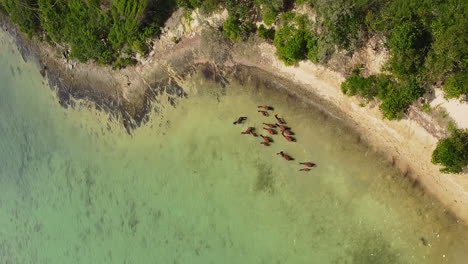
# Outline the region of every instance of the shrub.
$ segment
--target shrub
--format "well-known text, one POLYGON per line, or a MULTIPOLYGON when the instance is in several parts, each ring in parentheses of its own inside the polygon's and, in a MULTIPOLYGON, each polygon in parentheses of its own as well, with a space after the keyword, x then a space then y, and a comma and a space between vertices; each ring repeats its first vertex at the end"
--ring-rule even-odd
POLYGON ((254 29, 254 27, 252 23, 248 22, 243 22, 243 23, 238 19, 232 16, 231 16, 223 23, 223 27, 224 35, 234 41, 239 41, 246 40, 254 29))
POLYGON ((378 93, 377 87, 375 82, 376 78, 375 76, 371 76, 367 78, 360 76, 360 69, 355 69, 351 75, 341 84, 341 89, 344 94, 351 96, 358 95, 365 98, 369 100, 374 98, 378 93))
POLYGON ((465 72, 460 72, 453 74, 449 77, 446 80, 442 88, 444 92, 444 96, 446 99, 453 98, 458 98, 463 95, 468 97, 468 74, 465 72))
POLYGON ((390 48, 391 55, 386 67, 398 77, 405 77, 410 75, 414 75, 421 71, 424 62, 427 49, 430 44, 427 34, 420 23, 412 21, 404 21, 395 27, 391 34, 388 44, 390 48))
POLYGON ((108 34, 108 38, 112 46, 115 50, 119 50, 122 46, 128 43, 134 42, 137 38, 137 34, 140 28, 142 22, 141 18, 146 10, 148 4, 147 1, 143 1, 113 0, 111 8, 112 25, 111 26, 108 34))
POLYGON ((269 40, 273 40, 274 38, 275 32, 274 28, 267 28, 262 24, 258 27, 257 31, 258 35, 262 38, 269 40))
POLYGON ((412 102, 421 96, 425 92, 421 85, 414 79, 411 79, 407 81, 401 81, 398 83, 392 80, 390 76, 382 74, 378 75, 372 75, 366 78, 361 76, 359 68, 355 68, 352 73, 341 85, 341 89, 344 94, 351 96, 358 95, 368 100, 378 97, 381 101, 379 108, 383 114, 384 117, 391 120, 402 118, 405 111, 412 102))
POLYGON ((440 170, 445 173, 458 173, 462 172, 464 167, 468 166, 468 130, 464 130, 458 129, 452 125, 450 125, 449 128, 451 132, 451 136, 440 140, 437 145, 437 146, 432 155, 432 163, 436 164, 440 164, 446 166, 440 170))
POLYGON ((314 62, 319 62, 319 56, 320 50, 319 41, 318 37, 312 35, 312 33, 309 33, 307 39, 307 49, 308 51, 306 57, 310 60, 314 62))
POLYGON ((311 22, 307 18, 306 16, 297 16, 292 12, 287 12, 282 15, 282 24, 275 33, 274 44, 277 49, 277 56, 287 65, 292 65, 295 63, 308 57, 316 61, 318 60, 319 48, 316 37, 312 35, 310 27, 311 22))
POLYGON ((429 51, 426 67, 430 72, 430 78, 434 81, 451 72, 463 71, 467 72, 468 61, 465 59, 468 52, 468 46, 465 44, 468 43, 468 20, 465 15, 468 11, 468 4, 460 4, 456 1, 451 0, 449 1, 443 1, 433 10, 438 10, 436 18, 430 22, 429 27, 433 40, 430 52, 429 51))
POLYGON ((46 31, 49 37, 54 41, 58 42, 64 40, 64 34, 63 30, 65 23, 65 18, 69 12, 68 6, 65 1, 47 0, 38 0, 38 8, 41 15, 40 17, 41 25, 46 31))
POLYGON ((276 20, 279 14, 283 11, 284 7, 284 0, 255 0, 255 4, 258 6, 261 6, 261 13, 263 20, 264 23, 269 26, 275 23, 276 20))
POLYGON ((307 44, 306 33, 302 31, 293 29, 288 27, 281 27, 275 32, 274 43, 277 49, 277 54, 280 59, 287 65, 292 65, 298 61, 302 60, 306 58, 307 50, 307 44))
POLYGON ((31 38, 40 28, 40 24, 38 19, 38 15, 35 10, 37 6, 37 0, 1 0, 4 8, 11 18, 13 22, 19 25, 21 31, 25 32, 31 38))
POLYGON ((125 68, 127 66, 136 64, 137 61, 135 59, 131 58, 127 58, 119 57, 112 65, 113 69, 118 69, 125 68))
POLYGON ((388 77, 383 77, 382 76, 383 80, 378 81, 377 87, 378 91, 378 96, 382 101, 379 107, 383 114, 385 118, 392 120, 395 119, 401 119, 404 113, 411 103, 424 94, 424 90, 421 86, 416 80, 412 79, 405 81, 397 83, 386 79, 388 77))

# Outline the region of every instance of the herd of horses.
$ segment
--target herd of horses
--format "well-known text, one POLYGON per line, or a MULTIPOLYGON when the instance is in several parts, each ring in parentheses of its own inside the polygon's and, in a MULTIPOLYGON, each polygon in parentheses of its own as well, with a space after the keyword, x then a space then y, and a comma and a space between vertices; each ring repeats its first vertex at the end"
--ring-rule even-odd
MULTIPOLYGON (((277 129, 279 130, 282 137, 289 142, 296 142, 296 138, 294 137, 294 133, 290 127, 286 126, 286 121, 278 116, 278 114, 275 114, 276 123, 261 123, 265 126, 262 129, 269 133, 271 135, 277 135, 277 129)), ((256 133, 254 127, 249 127, 244 131, 240 134, 247 135, 251 135, 255 137, 260 137, 264 140, 260 144, 267 147, 273 143, 273 139, 269 136, 260 135, 256 133)), ((258 106, 259 110, 257 111, 267 118, 271 114, 269 113, 275 109, 271 106, 263 105, 265 106, 258 106)), ((300 162, 299 164, 306 167, 299 169, 299 171, 309 171, 317 164, 310 162, 300 162)), ((292 161, 295 159, 283 151, 281 151, 275 154, 280 156, 287 161, 292 161)), ((242 124, 248 117, 240 117, 232 124, 242 124)))

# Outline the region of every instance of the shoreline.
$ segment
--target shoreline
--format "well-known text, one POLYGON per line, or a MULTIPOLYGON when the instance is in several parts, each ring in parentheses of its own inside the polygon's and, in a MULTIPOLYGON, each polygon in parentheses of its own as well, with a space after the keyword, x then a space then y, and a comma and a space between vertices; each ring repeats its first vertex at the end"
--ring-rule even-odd
MULTIPOLYGON (((60 56, 60 49, 38 41, 28 39, 0 15, 0 26, 14 38, 24 60, 32 58, 38 65, 43 75, 47 78, 52 89, 56 89, 60 104, 64 107, 73 107, 75 99, 84 99, 93 103, 97 108, 105 111, 121 121, 128 133, 145 123, 148 113, 157 108, 158 95, 168 94, 168 99, 174 106, 179 98, 188 96, 179 83, 201 65, 209 65, 210 70, 206 71, 205 76, 223 84, 223 74, 237 67, 252 67, 282 79, 293 84, 283 88, 285 91, 329 113, 330 107, 343 113, 345 117, 342 121, 351 126, 370 147, 387 157, 391 164, 399 168, 405 176, 409 175, 414 185, 420 185, 438 200, 461 221, 468 226, 468 174, 447 175, 439 172, 439 168, 430 162, 432 153, 438 139, 446 135, 445 129, 435 124, 415 107, 411 108, 407 118, 399 121, 383 120, 377 107, 373 105, 361 107, 358 99, 347 97, 340 92, 340 83, 344 78, 343 74, 309 62, 300 62, 297 66, 285 67, 275 56, 273 46, 262 41, 236 44, 218 43, 212 44, 222 50, 229 50, 221 60, 213 59, 206 50, 214 47, 203 47, 203 40, 200 32, 203 27, 200 21, 190 24, 191 31, 185 32, 186 25, 173 22, 180 20, 181 13, 172 20, 173 28, 169 27, 146 59, 137 65, 121 70, 116 70, 90 63, 76 63, 60 56), (172 43, 171 38, 175 35, 182 35, 178 43, 172 43), (184 28, 181 34, 180 27, 184 28)), ((207 24, 215 24, 220 21, 209 19, 207 24)), ((222 20, 222 16, 216 19, 222 20)))

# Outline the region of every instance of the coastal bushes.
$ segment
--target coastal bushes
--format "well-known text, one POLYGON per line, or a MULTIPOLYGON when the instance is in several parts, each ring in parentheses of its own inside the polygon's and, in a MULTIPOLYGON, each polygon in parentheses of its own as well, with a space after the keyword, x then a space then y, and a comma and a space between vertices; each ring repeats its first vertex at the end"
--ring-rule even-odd
POLYGON ((368 100, 372 99, 378 95, 378 88, 376 80, 377 80, 376 76, 372 75, 366 78, 366 77, 361 76, 361 71, 359 68, 355 68, 352 73, 341 85, 341 89, 344 94, 351 96, 358 95, 368 100))
POLYGON ((255 13, 253 10, 254 4, 252 0, 239 1, 233 0, 228 0, 223 3, 228 12, 229 16, 227 20, 223 24, 223 29, 225 36, 229 38, 234 41, 240 41, 245 40, 255 31, 254 18, 255 13))
POLYGON ((420 23, 412 21, 403 21, 393 29, 388 42, 391 54, 386 66, 387 70, 397 77, 404 78, 417 75, 423 70, 423 66, 430 43, 428 34, 420 23))
POLYGON ((260 12, 264 23, 268 26, 270 26, 275 23, 276 20, 278 16, 284 9, 285 5, 285 1, 283 0, 255 0, 255 4, 260 7, 261 11, 260 12))
POLYGON ((446 166, 440 170, 445 173, 458 173, 462 172, 464 167, 468 166, 468 130, 457 129, 453 124, 449 125, 449 129, 451 133, 451 136, 440 140, 438 143, 436 148, 433 153, 432 158, 432 162, 435 164, 440 164, 446 166))
POLYGON ((177 0, 177 6, 186 8, 191 9, 199 8, 201 12, 205 14, 209 14, 219 9, 220 5, 222 2, 222 0, 177 0))
POLYGON ((391 120, 401 118, 409 105, 415 100, 421 96, 424 92, 417 80, 412 79, 396 82, 391 76, 383 74, 375 75, 371 75, 368 77, 362 77, 360 68, 355 68, 347 78, 341 85, 341 89, 343 93, 349 96, 359 95, 369 101, 375 98, 377 98, 381 100, 379 107, 384 117, 391 120))
MULTIPOLYGON (((466 85, 462 85, 467 79, 468 30, 468 20, 465 15, 468 11, 468 2, 457 0, 438 1, 424 0, 395 0, 391 1, 375 0, 354 1, 350 0, 337 1, 323 0, 303 0, 295 2, 309 5, 316 14, 315 32, 319 32, 317 39, 318 54, 325 53, 330 54, 341 48, 351 53, 363 44, 369 36, 375 35, 387 40, 385 44, 391 54, 385 68, 397 81, 418 80, 420 87, 415 90, 414 81, 410 81, 410 85, 405 83, 401 84, 412 89, 409 94, 422 90, 436 82, 445 82, 446 98, 457 97, 466 94, 466 85)), ((326 62, 327 55, 319 55, 318 62, 326 62)))
POLYGON ((38 17, 35 11, 37 7, 37 0, 1 0, 4 9, 9 15, 12 21, 19 26, 21 31, 25 32, 29 37, 32 37, 34 33, 39 30, 39 24, 38 17))
POLYGON ((225 36, 229 38, 234 41, 239 41, 246 40, 250 34, 254 29, 254 25, 250 21, 242 22, 241 22, 233 16, 230 16, 223 24, 223 29, 225 36))
POLYGON ((274 28, 267 28, 262 24, 258 27, 257 31, 258 35, 262 38, 268 40, 273 40, 275 35, 275 31, 274 28))
POLYGON ((445 98, 449 99, 452 98, 458 98, 462 96, 468 97, 468 74, 465 72, 458 72, 460 73, 455 73, 450 76, 445 80, 445 84, 442 87, 444 94, 445 98))
MULTIPOLYGON (((93 60, 101 64, 109 64, 116 63, 119 58, 129 56, 123 52, 130 49, 134 52, 144 54, 147 50, 146 40, 159 32, 159 28, 177 6, 175 0, 160 0, 156 1, 144 0, 111 0, 107 1, 91 0, 84 1, 80 0, 0 0, 6 11, 14 22, 18 24, 21 30, 31 36, 36 35, 55 42, 60 42, 70 46, 70 55, 83 62, 93 60)), ((122 65, 122 61, 129 61, 122 58, 117 64, 122 65)))
POLYGON ((318 61, 318 41, 312 30, 312 23, 305 15, 297 15, 292 12, 287 12, 282 14, 281 19, 281 26, 276 30, 273 42, 277 49, 277 56, 287 65, 292 65, 297 62, 304 59, 309 58, 315 61, 318 61))

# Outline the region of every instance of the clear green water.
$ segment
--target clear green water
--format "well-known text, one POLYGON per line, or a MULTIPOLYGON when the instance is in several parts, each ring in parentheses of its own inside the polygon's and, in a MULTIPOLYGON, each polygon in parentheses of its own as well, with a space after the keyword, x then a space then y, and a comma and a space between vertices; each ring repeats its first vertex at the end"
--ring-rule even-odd
POLYGON ((11 39, 0 32, 0 263, 326 263, 467 263, 468 232, 429 197, 409 183, 376 154, 359 144, 355 137, 336 121, 277 92, 261 88, 255 89, 247 84, 242 87, 234 82, 225 89, 198 77, 187 83, 188 99, 180 100, 176 108, 162 104, 160 115, 153 114, 150 122, 129 136, 117 122, 110 120, 106 114, 80 107, 73 109, 62 109, 33 64, 23 62, 11 39), (299 143, 288 143, 280 140, 268 148, 262 146, 252 137, 238 134, 249 124, 255 125, 268 120, 256 113, 257 104, 273 104, 296 132, 299 143), (273 153, 284 149, 298 160, 311 160, 319 164, 311 173, 300 173, 295 163, 283 161, 273 153), (233 126, 231 122, 239 115, 250 116, 249 123, 241 127, 233 126))

